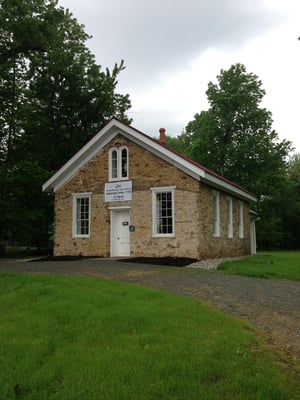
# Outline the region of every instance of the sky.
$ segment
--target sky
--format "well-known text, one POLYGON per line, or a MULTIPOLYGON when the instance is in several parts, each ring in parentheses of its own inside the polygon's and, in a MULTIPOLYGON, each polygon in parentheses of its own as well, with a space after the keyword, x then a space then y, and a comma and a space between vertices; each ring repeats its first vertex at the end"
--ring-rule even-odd
POLYGON ((167 135, 174 136, 181 134, 188 122, 192 120, 195 114, 209 108, 205 92, 210 81, 217 83, 217 77, 222 69, 227 71, 233 64, 240 63, 245 65, 248 72, 258 76, 266 93, 262 104, 273 116, 273 128, 277 131, 280 140, 286 139, 292 141, 295 151, 300 152, 300 42, 299 38, 300 34, 300 0, 294 0, 114 0, 59 0, 59 5, 69 9, 81 24, 85 24, 85 31, 93 37, 86 43, 96 58, 96 62, 104 68, 112 69, 115 63, 124 60, 126 68, 118 77, 117 93, 129 93, 132 105, 128 113, 134 127, 153 137, 158 137, 159 127, 165 127, 167 135))

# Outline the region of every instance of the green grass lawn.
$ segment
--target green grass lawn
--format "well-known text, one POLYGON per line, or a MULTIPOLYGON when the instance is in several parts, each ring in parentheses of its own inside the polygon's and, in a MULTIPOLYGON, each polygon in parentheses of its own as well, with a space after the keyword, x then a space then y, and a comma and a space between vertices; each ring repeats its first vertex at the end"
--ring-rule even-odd
POLYGON ((281 279, 300 280, 300 251, 268 251, 264 252, 259 252, 256 256, 252 256, 236 261, 225 262, 218 267, 218 270, 228 274, 235 274, 244 275, 252 277, 264 278, 281 279))
POLYGON ((252 327, 217 311, 198 301, 132 285, 88 278, 0 274, 0 399, 37 399, 107 400, 188 399, 256 400, 265 399, 300 399, 300 385, 295 376, 277 363, 274 355, 265 349, 252 327))

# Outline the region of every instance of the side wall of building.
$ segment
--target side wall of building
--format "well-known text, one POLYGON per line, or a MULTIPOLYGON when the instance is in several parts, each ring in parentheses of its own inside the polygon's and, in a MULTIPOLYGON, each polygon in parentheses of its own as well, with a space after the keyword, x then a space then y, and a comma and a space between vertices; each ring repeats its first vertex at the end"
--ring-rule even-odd
POLYGON ((200 216, 199 237, 200 241, 199 250, 199 259, 229 257, 236 257, 250 254, 250 231, 249 208, 249 204, 246 202, 242 202, 243 208, 243 238, 240 238, 239 229, 239 208, 240 200, 231 196, 232 202, 232 237, 228 237, 228 227, 227 220, 228 216, 227 205, 228 194, 219 191, 220 226, 220 233, 219 237, 214 237, 213 226, 213 193, 215 190, 208 186, 200 184, 201 201, 200 202, 200 216))

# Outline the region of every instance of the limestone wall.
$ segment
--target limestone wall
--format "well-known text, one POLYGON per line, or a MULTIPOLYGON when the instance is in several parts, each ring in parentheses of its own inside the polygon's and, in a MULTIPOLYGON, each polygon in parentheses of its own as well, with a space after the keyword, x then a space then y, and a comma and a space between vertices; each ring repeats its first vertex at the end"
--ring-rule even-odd
POLYGON ((146 151, 141 147, 120 135, 115 138, 80 170, 77 174, 61 187, 55 194, 55 228, 54 251, 55 256, 66 255, 101 256, 110 257, 110 207, 130 206, 130 223, 135 226, 135 232, 131 232, 131 255, 148 257, 169 256, 199 258, 232 257, 250 253, 249 223, 248 206, 244 202, 244 239, 238 239, 238 200, 233 198, 233 239, 227 239, 227 229, 226 194, 220 194, 221 235, 219 239, 213 237, 212 207, 212 188, 207 186, 188 176, 165 161, 146 151), (108 152, 111 147, 119 147, 125 144, 129 150, 129 178, 132 182, 132 200, 123 202, 104 202, 104 186, 108 181, 108 152), (157 238, 152 236, 152 194, 151 187, 175 186, 174 198, 175 216, 175 237, 169 238, 157 238), (89 238, 72 238, 72 221, 73 193, 91 192, 91 221, 89 238))

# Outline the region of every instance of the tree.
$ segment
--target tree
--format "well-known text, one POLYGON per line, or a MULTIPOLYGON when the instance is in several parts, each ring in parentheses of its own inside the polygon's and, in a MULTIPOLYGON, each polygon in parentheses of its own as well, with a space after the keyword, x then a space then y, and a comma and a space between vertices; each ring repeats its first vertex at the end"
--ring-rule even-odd
POLYGON ((45 237, 45 227, 52 222, 51 217, 49 200, 41 191, 41 184, 87 141, 104 124, 114 115, 129 123, 126 113, 130 106, 129 96, 116 93, 118 75, 124 68, 124 62, 115 65, 111 71, 107 69, 103 71, 87 47, 86 42, 89 37, 84 30, 84 26, 79 24, 69 11, 57 6, 57 0, 3 0, 0 4, 0 108, 0 182, 1 186, 0 203, 2 212, 0 216, 0 241, 4 239, 15 240, 19 242, 41 245, 41 238, 45 237))
POLYGON ((285 248, 295 248, 300 249, 300 152, 292 156, 289 161, 287 169, 287 180, 289 187, 289 192, 285 193, 287 205, 284 209, 285 213, 284 226, 285 232, 289 233, 285 238, 285 248))
POLYGON ((272 114, 259 106, 265 94, 261 82, 256 75, 247 72, 245 66, 237 63, 227 71, 222 70, 218 78, 218 84, 209 83, 207 93, 210 106, 209 110, 196 115, 194 119, 186 126, 186 131, 192 138, 191 156, 211 168, 218 173, 230 179, 254 192, 259 196, 268 195, 276 179, 275 172, 281 174, 285 166, 284 160, 290 149, 291 144, 287 140, 279 141, 277 133, 272 129, 272 114))
POLYGON ((126 112, 130 106, 129 96, 116 93, 117 77, 124 68, 124 62, 115 65, 111 73, 108 68, 104 72, 95 62, 94 57, 87 48, 85 44, 88 36, 84 31, 84 27, 77 22, 67 10, 62 21, 57 26, 58 33, 46 53, 33 53, 30 57, 31 62, 29 72, 30 84, 25 114, 30 117, 26 119, 25 128, 25 151, 33 150, 40 158, 40 162, 52 171, 58 168, 86 142, 101 127, 114 115, 127 122, 126 112))
POLYGON ((33 52, 43 52, 47 51, 48 47, 52 40, 55 33, 53 27, 62 17, 61 9, 56 8, 58 0, 39 0, 31 1, 27 0, 23 1, 13 0, 1 0, 0 9, 0 34, 1 38, 0 45, 0 65, 19 56, 21 53, 24 57, 28 57, 33 52))
POLYGON ((184 144, 183 149, 189 157, 204 165, 256 194, 259 200, 257 208, 261 215, 261 223, 265 228, 258 232, 258 239, 264 243, 268 237, 276 238, 276 243, 281 242, 283 234, 282 229, 282 220, 277 211, 281 196, 284 192, 285 184, 286 158, 291 148, 291 143, 285 140, 280 141, 277 134, 272 128, 272 116, 270 112, 260 106, 265 93, 261 82, 256 75, 247 72, 245 66, 241 64, 235 64, 228 71, 222 70, 218 78, 218 83, 209 82, 207 92, 206 92, 210 106, 208 110, 195 115, 194 119, 188 123, 182 135, 178 138, 177 143, 184 144))

